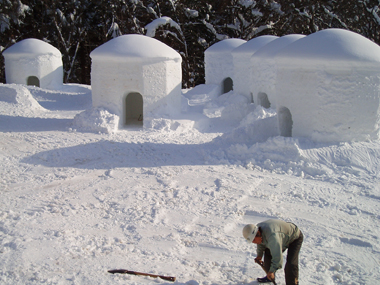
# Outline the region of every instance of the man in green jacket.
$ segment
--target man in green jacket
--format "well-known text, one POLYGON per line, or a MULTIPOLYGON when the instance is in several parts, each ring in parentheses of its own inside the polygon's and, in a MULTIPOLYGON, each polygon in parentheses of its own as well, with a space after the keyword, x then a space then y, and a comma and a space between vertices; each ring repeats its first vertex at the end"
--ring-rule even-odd
POLYGON ((283 252, 288 249, 287 261, 285 267, 285 275, 286 285, 298 285, 299 270, 298 259, 303 240, 303 234, 295 224, 275 219, 271 219, 255 225, 251 224, 246 225, 243 230, 243 236, 248 242, 257 244, 257 256, 254 261, 261 264, 268 275, 263 278, 257 278, 258 281, 262 283, 274 281, 276 271, 282 268, 283 262, 283 252), (262 262, 262 258, 264 255, 264 262, 262 262))

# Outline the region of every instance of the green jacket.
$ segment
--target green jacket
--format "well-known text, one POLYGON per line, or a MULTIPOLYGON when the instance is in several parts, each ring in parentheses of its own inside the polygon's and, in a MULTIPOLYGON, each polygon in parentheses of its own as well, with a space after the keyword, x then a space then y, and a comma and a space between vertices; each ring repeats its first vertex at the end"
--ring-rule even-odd
POLYGON ((262 243, 257 245, 257 256, 262 257, 266 248, 270 250, 272 257, 270 272, 275 272, 282 267, 283 263, 283 253, 289 246, 293 241, 299 238, 300 231, 296 225, 284 221, 272 219, 257 224, 261 231, 262 235, 262 243))

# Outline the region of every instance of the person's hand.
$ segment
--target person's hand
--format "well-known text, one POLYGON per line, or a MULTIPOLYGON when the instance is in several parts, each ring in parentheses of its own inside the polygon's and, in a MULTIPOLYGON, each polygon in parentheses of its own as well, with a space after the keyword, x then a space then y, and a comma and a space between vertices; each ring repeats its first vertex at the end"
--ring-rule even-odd
POLYGON ((255 260, 256 263, 261 264, 262 262, 262 257, 256 257, 255 260))
POLYGON ((267 274, 267 278, 272 281, 275 280, 275 274, 272 272, 268 272, 267 274))

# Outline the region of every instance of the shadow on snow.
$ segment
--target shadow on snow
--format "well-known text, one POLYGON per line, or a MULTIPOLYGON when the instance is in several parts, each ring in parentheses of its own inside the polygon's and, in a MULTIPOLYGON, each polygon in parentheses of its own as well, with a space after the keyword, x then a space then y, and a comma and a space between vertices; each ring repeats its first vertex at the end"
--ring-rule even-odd
POLYGON ((215 144, 211 143, 200 145, 178 144, 160 144, 147 142, 143 143, 137 143, 117 142, 102 140, 102 141, 69 147, 40 152, 29 157, 24 158, 21 162, 29 164, 38 164, 50 167, 69 167, 85 169, 106 169, 130 167, 150 167, 165 166, 196 165, 203 164, 204 160, 202 153, 204 148, 215 147, 215 144))

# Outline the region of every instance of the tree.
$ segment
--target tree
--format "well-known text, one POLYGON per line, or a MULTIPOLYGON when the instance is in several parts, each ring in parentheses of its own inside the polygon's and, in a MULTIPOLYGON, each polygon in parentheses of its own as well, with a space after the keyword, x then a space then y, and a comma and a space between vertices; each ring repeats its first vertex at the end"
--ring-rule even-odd
MULTIPOLYGON (((379 44, 380 40, 380 0, 296 0, 292 1, 282 0, 83 0, 0 0, 0 51, 23 39, 33 37, 46 41, 59 49, 63 55, 64 75, 64 82, 74 82, 90 84, 91 60, 89 56, 92 50, 109 40, 123 34, 147 34, 150 23, 159 19, 165 20, 155 27, 154 37, 170 46, 179 52, 183 59, 183 87, 188 88, 204 82, 204 51, 213 44, 226 38, 240 38, 248 40, 261 35, 270 34, 279 36, 296 33, 307 35, 326 28, 343 28, 359 33, 379 44)), ((3 57, 0 55, 0 81, 5 82, 3 57)))
POLYGON ((4 50, 12 45, 22 37, 23 33, 24 20, 26 16, 30 11, 30 8, 19 0, 12 1, 8 0, 0 0, 0 30, 1 34, 0 39, 0 82, 5 82, 4 59, 2 55, 3 50, 4 50))

